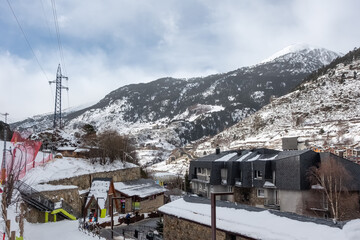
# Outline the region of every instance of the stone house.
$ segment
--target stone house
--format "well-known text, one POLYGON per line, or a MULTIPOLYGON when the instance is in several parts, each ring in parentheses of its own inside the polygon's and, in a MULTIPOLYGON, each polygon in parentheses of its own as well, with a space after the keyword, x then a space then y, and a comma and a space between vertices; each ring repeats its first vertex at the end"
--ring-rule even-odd
MULTIPOLYGON (((313 218, 290 213, 264 209, 251 206, 221 201, 216 201, 216 239, 221 240, 238 240, 261 239, 337 239, 343 234, 346 228, 341 229, 345 223, 341 222, 334 223, 332 220, 313 218)), ((171 202, 159 208, 159 212, 163 214, 163 221, 164 225, 163 230, 164 239, 171 240, 184 239, 189 240, 208 239, 212 239, 211 208, 210 200, 205 198, 190 196, 184 196, 184 198, 171 202)))
POLYGON ((279 151, 267 149, 256 149, 250 150, 220 152, 206 156, 190 162, 189 176, 193 193, 209 198, 211 192, 231 192, 235 194, 227 196, 218 196, 218 199, 231 201, 263 208, 275 209, 286 212, 291 212, 304 215, 327 218, 330 217, 330 213, 327 200, 324 191, 312 187, 309 181, 308 172, 310 168, 329 158, 333 158, 344 166, 351 174, 353 178, 351 186, 347 186, 349 191, 350 197, 354 202, 351 208, 351 213, 343 218, 350 219, 359 217, 360 166, 350 161, 330 153, 318 153, 308 150, 279 151))
POLYGON ((164 193, 166 190, 165 188, 158 185, 153 180, 149 179, 140 179, 136 180, 121 182, 114 182, 115 195, 119 197, 123 197, 125 199, 120 200, 120 206, 117 210, 122 213, 131 212, 135 212, 144 213, 154 211, 164 204, 164 193))
POLYGON ((155 211, 159 207, 164 204, 164 193, 166 189, 157 185, 152 179, 140 179, 122 182, 114 182, 109 178, 105 178, 101 179, 94 179, 89 192, 84 210, 87 217, 90 212, 96 212, 97 209, 99 217, 105 217, 110 211, 110 194, 114 197, 120 197, 123 199, 114 199, 114 208, 120 213, 136 212, 143 213, 155 211))
POLYGON ((76 151, 76 147, 71 147, 65 146, 67 147, 61 147, 57 148, 57 152, 62 154, 63 157, 74 157, 76 156, 75 149, 76 151))

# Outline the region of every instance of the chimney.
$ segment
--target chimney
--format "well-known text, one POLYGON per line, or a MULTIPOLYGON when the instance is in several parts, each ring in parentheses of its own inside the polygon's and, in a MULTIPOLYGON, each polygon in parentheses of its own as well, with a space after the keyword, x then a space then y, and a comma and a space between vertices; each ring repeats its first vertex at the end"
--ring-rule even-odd
POLYGON ((344 154, 344 150, 339 150, 338 152, 338 156, 342 158, 343 158, 344 154))
POLYGON ((218 144, 216 147, 216 154, 220 154, 220 148, 218 144))

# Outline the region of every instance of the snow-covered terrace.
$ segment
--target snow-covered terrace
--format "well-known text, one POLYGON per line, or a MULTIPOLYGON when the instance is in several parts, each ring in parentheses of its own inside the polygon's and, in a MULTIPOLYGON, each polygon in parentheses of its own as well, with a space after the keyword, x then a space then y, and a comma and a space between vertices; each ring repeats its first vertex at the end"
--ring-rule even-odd
MULTIPOLYGON (((289 213, 265 210, 244 205, 239 205, 227 202, 218 201, 216 209, 216 223, 217 229, 257 239, 270 240, 315 239, 324 239, 329 240, 333 239, 352 240, 358 239, 360 235, 360 219, 349 221, 345 225, 339 224, 334 224, 331 220, 311 218, 289 213)), ((188 196, 167 204, 159 208, 160 212, 211 227, 211 208, 209 200, 197 197, 190 197, 188 196)))
POLYGON ((137 165, 130 163, 118 161, 115 161, 111 164, 102 165, 98 163, 91 164, 88 159, 65 157, 63 158, 56 158, 43 166, 39 166, 28 171, 23 181, 32 186, 37 184, 44 183, 55 180, 63 179, 92 173, 101 172, 108 172, 123 169, 138 167, 137 165))

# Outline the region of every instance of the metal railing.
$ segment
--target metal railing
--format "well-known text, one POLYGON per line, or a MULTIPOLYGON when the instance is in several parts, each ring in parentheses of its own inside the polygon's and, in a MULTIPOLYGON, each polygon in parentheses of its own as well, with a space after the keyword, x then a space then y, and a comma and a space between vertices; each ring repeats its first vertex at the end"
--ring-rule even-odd
MULTIPOLYGON (((24 201, 38 209, 42 211, 51 211, 55 210, 55 203, 33 188, 27 184, 21 181, 17 181, 15 184, 15 188, 19 191, 24 201)), ((71 214, 77 218, 81 216, 79 212, 75 210, 66 202, 62 200, 60 209, 61 208, 70 214, 71 214)))
POLYGON ((50 200, 43 195, 39 192, 25 183, 21 181, 17 181, 15 184, 15 188, 19 191, 24 200, 25 201, 37 208, 44 211, 50 211, 54 210, 54 202, 50 200))

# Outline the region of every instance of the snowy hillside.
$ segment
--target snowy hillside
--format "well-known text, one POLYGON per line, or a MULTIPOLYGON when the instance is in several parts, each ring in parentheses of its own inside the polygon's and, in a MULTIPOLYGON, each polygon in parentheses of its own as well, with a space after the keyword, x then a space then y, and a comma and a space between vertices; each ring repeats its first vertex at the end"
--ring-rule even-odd
POLYGON ((265 147, 281 149, 281 137, 297 136, 309 146, 329 146, 338 144, 355 147, 359 147, 360 135, 360 51, 356 50, 339 59, 330 65, 330 67, 325 67, 312 75, 316 77, 309 78, 294 91, 284 96, 277 98, 250 117, 219 134, 213 138, 197 146, 196 151, 199 156, 204 151, 212 151, 215 143, 219 143, 225 149, 231 149, 255 147, 265 147))

